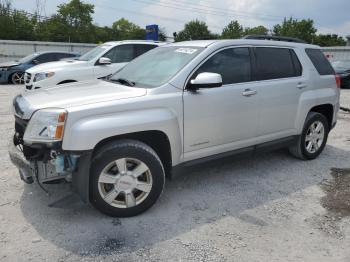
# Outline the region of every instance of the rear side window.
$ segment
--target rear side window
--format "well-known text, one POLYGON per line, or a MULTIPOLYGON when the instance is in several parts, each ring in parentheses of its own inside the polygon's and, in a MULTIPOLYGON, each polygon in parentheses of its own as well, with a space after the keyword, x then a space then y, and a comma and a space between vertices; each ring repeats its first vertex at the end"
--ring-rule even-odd
POLYGON ((318 49, 306 49, 305 51, 312 62, 316 69, 320 75, 331 75, 335 74, 334 70, 331 65, 330 63, 322 52, 318 49))
POLYGON ((282 48, 257 47, 255 50, 256 65, 257 73, 257 80, 266 80, 284 78, 293 77, 297 76, 295 71, 291 53, 290 49, 282 48))
POLYGON ((224 85, 245 82, 251 81, 251 64, 249 48, 232 48, 226 49, 217 53, 207 60, 196 72, 193 76, 194 79, 199 73, 207 72, 220 74, 222 77, 224 85))
POLYGON ((53 53, 46 53, 41 55, 40 54, 37 58, 33 59, 38 61, 38 63, 42 63, 51 62, 56 60, 56 55, 53 53))

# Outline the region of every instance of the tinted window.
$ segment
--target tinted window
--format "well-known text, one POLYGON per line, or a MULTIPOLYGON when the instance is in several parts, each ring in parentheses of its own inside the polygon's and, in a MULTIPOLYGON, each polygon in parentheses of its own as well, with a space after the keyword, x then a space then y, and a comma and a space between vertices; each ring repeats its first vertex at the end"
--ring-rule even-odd
POLYGON ((66 58, 75 57, 75 55, 70 53, 56 53, 56 57, 58 60, 61 59, 66 58))
POLYGON ((322 52, 318 49, 306 49, 306 52, 308 56, 312 62, 316 69, 320 75, 330 75, 334 74, 334 71, 330 63, 322 52))
POLYGON ((135 45, 135 50, 136 52, 135 57, 136 57, 145 53, 146 52, 147 52, 156 47, 158 46, 154 45, 151 45, 141 44, 137 44, 139 45, 135 45))
POLYGON ((194 76, 195 77, 200 73, 206 72, 215 73, 221 74, 223 80, 223 84, 230 84, 243 82, 247 82, 251 80, 251 71, 250 54, 248 48, 229 48, 231 49, 226 49, 214 55, 201 66, 197 71, 194 76))
POLYGON ((48 53, 40 55, 36 58, 34 59, 36 60, 40 63, 44 63, 54 61, 56 60, 56 55, 53 53, 48 53))
POLYGON ((291 55, 289 49, 281 48, 267 48, 256 48, 255 51, 257 71, 257 76, 258 80, 265 80, 282 78, 286 78, 295 76, 294 72, 294 68, 291 55))

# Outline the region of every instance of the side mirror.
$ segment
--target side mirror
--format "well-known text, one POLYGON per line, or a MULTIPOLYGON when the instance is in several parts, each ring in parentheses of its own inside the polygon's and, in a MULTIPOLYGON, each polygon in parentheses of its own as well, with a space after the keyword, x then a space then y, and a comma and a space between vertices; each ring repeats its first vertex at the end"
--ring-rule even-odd
POLYGON ((101 57, 98 61, 98 65, 106 65, 111 64, 111 59, 110 59, 106 57, 101 57))
POLYGON ((222 86, 222 77, 220 74, 214 73, 205 72, 203 73, 198 74, 196 78, 191 80, 189 84, 188 89, 192 90, 196 90, 202 88, 213 88, 222 86))
POLYGON ((39 61, 35 59, 31 61, 33 62, 32 63, 36 65, 39 64, 39 61))

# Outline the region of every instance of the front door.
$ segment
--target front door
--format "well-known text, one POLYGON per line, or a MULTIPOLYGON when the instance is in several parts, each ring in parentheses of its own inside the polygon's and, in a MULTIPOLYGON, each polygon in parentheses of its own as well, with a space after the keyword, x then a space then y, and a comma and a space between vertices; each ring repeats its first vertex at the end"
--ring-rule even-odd
POLYGON ((251 145, 256 135, 259 106, 258 94, 253 83, 251 73, 252 71, 250 51, 249 47, 237 47, 235 48, 228 48, 218 51, 204 62, 195 72, 191 79, 195 78, 199 73, 208 72, 221 74, 223 81, 223 86, 216 88, 202 88, 195 92, 187 91, 184 92, 184 155, 185 161, 200 157, 220 153, 234 149, 251 145))

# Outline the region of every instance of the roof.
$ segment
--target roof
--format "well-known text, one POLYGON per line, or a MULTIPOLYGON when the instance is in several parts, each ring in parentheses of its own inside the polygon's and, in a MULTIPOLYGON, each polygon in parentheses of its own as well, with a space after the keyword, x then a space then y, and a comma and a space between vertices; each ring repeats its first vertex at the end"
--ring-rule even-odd
POLYGON ((163 45, 168 43, 166 42, 159 41, 147 40, 123 40, 121 41, 110 41, 103 43, 106 44, 110 44, 115 45, 124 43, 128 43, 133 44, 131 43, 144 44, 152 44, 163 45))
POLYGON ((39 51, 34 53, 39 54, 54 53, 58 53, 73 54, 80 54, 77 52, 63 51, 39 51))
POLYGON ((222 46, 233 45, 243 45, 264 46, 271 46, 292 47, 302 47, 315 48, 319 48, 319 46, 301 43, 290 42, 280 41, 269 40, 237 39, 234 39, 230 40, 198 40, 179 42, 169 44, 169 46, 185 46, 202 47, 206 47, 214 45, 222 46))

